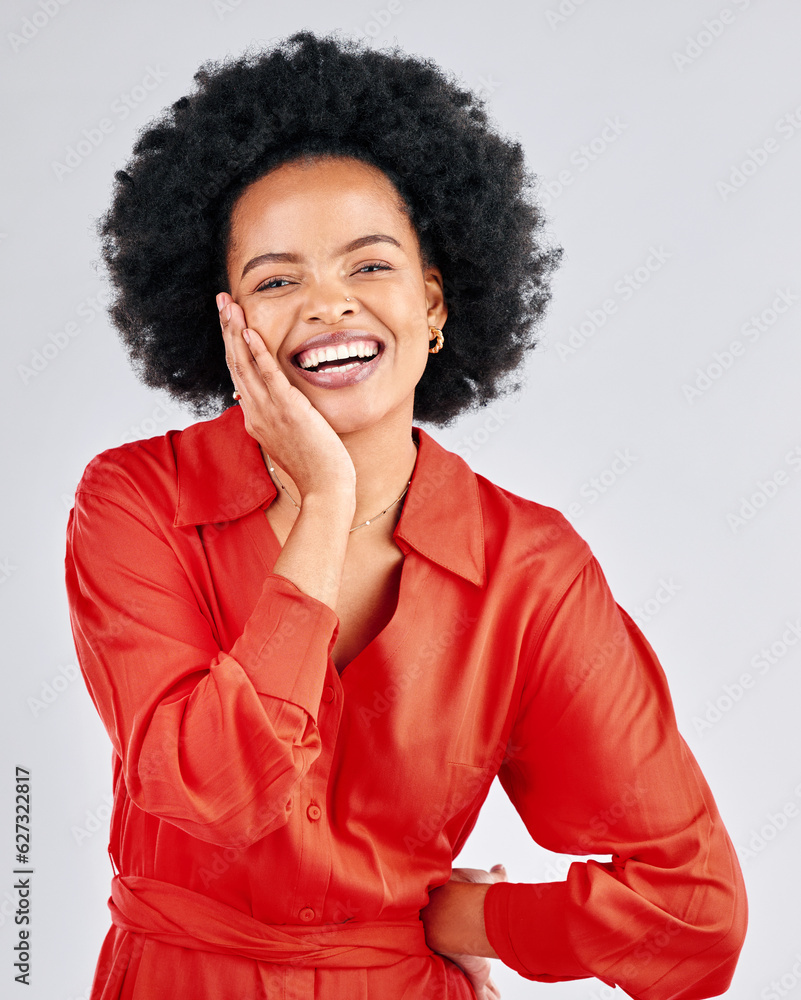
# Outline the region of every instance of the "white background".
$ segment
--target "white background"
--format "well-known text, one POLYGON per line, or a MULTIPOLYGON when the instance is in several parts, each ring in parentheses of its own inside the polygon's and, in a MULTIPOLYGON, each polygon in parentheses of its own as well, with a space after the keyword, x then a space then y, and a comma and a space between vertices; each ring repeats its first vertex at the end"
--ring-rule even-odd
MULTIPOLYGON (((2 366, 4 516, 0 525, 0 596, 5 651, 1 727, 6 792, 0 791, 0 989, 3 995, 66 1000, 87 997, 100 943, 109 925, 107 837, 111 747, 75 667, 63 582, 64 534, 74 488, 87 461, 108 446, 185 426, 194 419, 137 383, 103 311, 93 223, 108 205, 114 170, 125 165, 138 128, 191 88, 197 65, 300 29, 362 31, 379 47, 396 41, 409 53, 429 56, 486 96, 495 122, 524 144, 530 166, 542 179, 552 235, 566 250, 540 348, 528 360, 526 390, 445 430, 425 428, 495 483, 564 511, 594 549, 619 603, 637 618, 668 674, 681 730, 701 764, 740 856, 749 892, 751 927, 729 997, 742 1000, 801 997, 798 843, 801 832, 798 642, 801 620, 798 513, 801 484, 799 397, 801 82, 798 66, 801 8, 790 0, 637 2, 630 0, 447 2, 363 2, 268 4, 256 0, 113 4, 99 0, 13 0, 2 11, 3 203, 0 218, 4 327, 2 366), (13 766, 33 771, 32 987, 13 982, 13 766), (114 125, 68 172, 58 166, 105 117, 114 125), (618 451, 629 455, 624 473, 609 472, 618 451)), ((561 878, 567 861, 533 844, 497 782, 456 865, 487 868, 502 860, 513 882, 561 878)), ((503 997, 603 998, 614 994, 595 980, 553 985, 531 983, 495 962, 503 997)))

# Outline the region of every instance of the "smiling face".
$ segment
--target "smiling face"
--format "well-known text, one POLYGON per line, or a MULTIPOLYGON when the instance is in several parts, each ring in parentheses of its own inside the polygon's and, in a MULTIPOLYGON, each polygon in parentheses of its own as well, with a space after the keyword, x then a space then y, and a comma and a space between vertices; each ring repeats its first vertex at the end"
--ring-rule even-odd
POLYGON ((341 435, 388 420, 405 419, 411 424, 415 388, 429 359, 430 325, 441 329, 448 313, 442 295, 442 275, 436 267, 423 267, 418 239, 394 185, 381 170, 350 157, 329 157, 283 164, 247 187, 233 206, 227 264, 231 295, 243 309, 248 326, 258 332, 290 383, 298 388, 341 435))

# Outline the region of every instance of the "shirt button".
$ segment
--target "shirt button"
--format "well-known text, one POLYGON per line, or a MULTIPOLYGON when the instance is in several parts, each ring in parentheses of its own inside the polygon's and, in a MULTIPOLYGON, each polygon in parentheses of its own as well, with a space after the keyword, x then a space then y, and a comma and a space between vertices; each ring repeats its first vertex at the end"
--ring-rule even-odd
POLYGON ((315 821, 319 820, 322 814, 320 807, 316 804, 313 803, 308 806, 307 811, 307 815, 310 820, 315 821))
POLYGON ((327 703, 329 703, 333 700, 334 696, 334 691, 332 686, 327 685, 323 687, 322 696, 322 700, 327 703))
POLYGON ((306 922, 310 921, 314 918, 315 914, 313 909, 309 907, 306 907, 300 910, 299 915, 300 919, 306 922))

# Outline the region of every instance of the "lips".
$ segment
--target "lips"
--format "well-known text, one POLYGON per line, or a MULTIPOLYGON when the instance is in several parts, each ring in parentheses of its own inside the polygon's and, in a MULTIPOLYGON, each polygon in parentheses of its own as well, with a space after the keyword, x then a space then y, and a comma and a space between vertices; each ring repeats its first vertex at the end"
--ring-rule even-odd
POLYGON ((294 364, 299 354, 311 348, 318 348, 331 347, 336 349, 341 345, 362 341, 377 343, 381 349, 385 346, 382 338, 368 331, 362 329, 350 328, 317 335, 305 340, 294 349, 290 357, 294 364))
POLYGON ((329 368, 344 365, 350 362, 355 363, 362 363, 361 359, 368 359, 380 352, 380 346, 377 341, 356 339, 335 346, 325 344, 308 348, 301 351, 294 356, 293 361, 296 365, 306 370, 322 367, 329 368))
POLYGON ((334 388, 357 384, 370 376, 379 364, 386 346, 381 338, 365 330, 349 328, 314 336, 302 342, 289 357, 292 367, 308 382, 319 387, 334 388))
POLYGON ((300 367, 296 362, 296 356, 293 360, 293 366, 296 372, 307 382, 318 387, 331 389, 355 385, 370 377, 381 363, 384 353, 383 347, 379 352, 366 360, 347 358, 339 359, 335 362, 326 363, 328 367, 324 367, 314 370, 300 367))

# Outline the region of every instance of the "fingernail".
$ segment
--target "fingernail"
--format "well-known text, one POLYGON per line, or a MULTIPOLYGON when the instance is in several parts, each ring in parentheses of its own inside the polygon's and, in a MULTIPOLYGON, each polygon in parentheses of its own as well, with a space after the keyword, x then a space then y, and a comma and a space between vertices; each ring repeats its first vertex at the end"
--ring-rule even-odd
POLYGON ((223 315, 226 322, 230 321, 231 315, 231 306, 227 305, 223 311, 223 315))
POLYGON ((505 871, 505 868, 503 864, 495 864, 491 869, 491 871, 505 871))
POLYGON ((243 337, 248 345, 250 344, 250 335, 248 330, 244 329, 242 333, 243 337))
POLYGON ((224 295, 225 294, 221 293, 216 296, 216 302, 218 311, 222 311, 223 305, 224 307, 225 301, 224 295))

